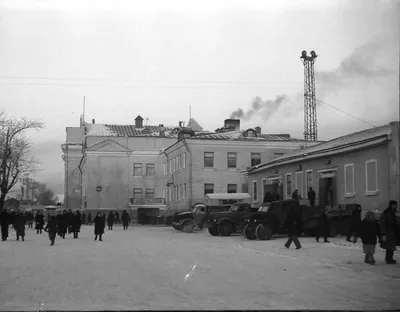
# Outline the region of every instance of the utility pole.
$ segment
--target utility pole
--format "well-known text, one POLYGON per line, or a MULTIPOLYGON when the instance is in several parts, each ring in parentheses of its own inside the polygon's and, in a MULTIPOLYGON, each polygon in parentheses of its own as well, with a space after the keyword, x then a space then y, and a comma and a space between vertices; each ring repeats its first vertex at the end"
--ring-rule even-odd
POLYGON ((301 57, 304 67, 304 137, 305 141, 317 141, 317 121, 316 104, 315 85, 314 64, 317 57, 315 51, 311 51, 311 56, 307 56, 307 52, 303 49, 301 57))

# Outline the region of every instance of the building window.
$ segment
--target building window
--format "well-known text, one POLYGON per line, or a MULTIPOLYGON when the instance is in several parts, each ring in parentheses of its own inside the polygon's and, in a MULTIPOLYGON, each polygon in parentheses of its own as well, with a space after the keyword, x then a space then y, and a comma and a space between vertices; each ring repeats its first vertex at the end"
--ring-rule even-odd
POLYGON ((281 157, 285 154, 283 153, 274 153, 274 159, 277 158, 281 157))
POLYGON ((296 178, 296 188, 298 191, 298 193, 302 198, 303 194, 303 184, 302 180, 303 176, 302 172, 296 172, 295 176, 296 178))
POLYGON ((178 172, 181 168, 181 158, 180 154, 177 158, 177 162, 178 172))
POLYGON ((214 166, 214 153, 212 152, 205 152, 204 155, 204 167, 207 168, 213 168, 214 166))
POLYGON ((140 188, 134 188, 133 191, 133 197, 136 198, 142 198, 142 189, 140 188))
POLYGON ((169 173, 171 174, 173 172, 172 169, 172 159, 170 159, 169 164, 169 173))
POLYGON ((175 172, 176 170, 176 158, 173 158, 172 162, 173 164, 173 171, 171 172, 175 172))
POLYGON ((365 168, 366 174, 366 194, 369 195, 375 195, 378 191, 378 186, 377 188, 378 181, 377 172, 378 174, 377 164, 377 160, 369 160, 367 161, 366 162, 365 168))
POLYGON ((307 170, 306 173, 306 191, 308 192, 310 187, 312 187, 313 183, 313 171, 311 170, 307 170))
POLYGON ((166 166, 167 168, 166 163, 163 164, 163 168, 164 176, 168 175, 167 174, 166 166))
POLYGON ((180 183, 177 187, 177 194, 178 200, 181 200, 181 187, 180 183))
POLYGON ((248 186, 248 184, 246 183, 244 184, 242 184, 242 193, 249 193, 248 186))
POLYGON ((134 163, 134 176, 141 176, 142 174, 142 164, 140 163, 134 163))
POLYGON ((253 181, 253 201, 257 201, 258 196, 257 191, 257 181, 253 181))
POLYGON ((187 197, 186 192, 186 183, 184 183, 183 194, 183 199, 186 199, 186 195, 187 197))
POLYGON ((259 153, 251 153, 251 166, 255 166, 261 163, 261 154, 259 153))
POLYGON ((227 193, 237 193, 237 184, 228 184, 227 187, 227 193))
POLYGON ((246 130, 245 137, 256 137, 255 131, 254 133, 252 130, 248 130, 247 132, 246 130))
POLYGON ((146 191, 146 198, 154 198, 154 189, 151 189, 147 188, 146 191))
POLYGON ((267 191, 267 179, 263 179, 262 181, 263 187, 263 192, 262 196, 266 196, 265 195, 267 191))
POLYGON ((292 192, 292 178, 291 180, 292 176, 290 172, 289 174, 286 174, 286 198, 291 198, 292 192))
POLYGON ((204 192, 205 196, 207 194, 214 193, 214 184, 204 184, 204 192))
POLYGON ((168 186, 167 190, 168 194, 168 201, 171 202, 171 186, 168 186))
POLYGON ((178 184, 175 188, 175 200, 178 201, 179 199, 179 186, 178 184))
POLYGON ((182 162, 182 168, 185 169, 186 167, 186 153, 187 152, 183 153, 182 162))
POLYGON ((352 164, 346 164, 344 165, 345 177, 345 196, 354 196, 355 192, 354 187, 354 165, 352 164))
POLYGON ((237 168, 237 153, 233 152, 228 152, 227 155, 227 168, 237 168))
POLYGON ((165 190, 163 187, 162 192, 162 198, 166 199, 165 198, 165 190))
POLYGON ((155 164, 153 163, 147 163, 146 166, 146 176, 155 176, 155 164))

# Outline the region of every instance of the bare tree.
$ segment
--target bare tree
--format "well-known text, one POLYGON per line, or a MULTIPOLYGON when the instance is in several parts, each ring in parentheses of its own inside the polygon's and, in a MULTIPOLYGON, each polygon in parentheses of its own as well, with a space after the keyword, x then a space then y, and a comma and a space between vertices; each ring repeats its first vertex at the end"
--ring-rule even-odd
POLYGON ((26 131, 35 129, 36 130, 43 129, 44 125, 42 122, 34 120, 30 120, 24 117, 20 118, 8 118, 4 112, 0 112, 0 194, 0 211, 2 210, 5 199, 8 193, 16 184, 21 174, 36 172, 38 163, 34 158, 30 156, 31 150, 31 145, 28 139, 24 135, 26 131))

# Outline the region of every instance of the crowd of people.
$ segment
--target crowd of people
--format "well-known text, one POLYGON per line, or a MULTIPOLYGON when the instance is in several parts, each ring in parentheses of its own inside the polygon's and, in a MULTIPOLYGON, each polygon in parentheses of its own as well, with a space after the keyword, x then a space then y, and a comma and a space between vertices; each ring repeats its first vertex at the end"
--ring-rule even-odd
MULTIPOLYGON (((365 255, 364 262, 372 265, 376 263, 374 256, 378 242, 381 248, 385 250, 385 262, 388 264, 395 264, 398 262, 394 258, 394 253, 397 249, 396 246, 400 244, 399 238, 400 226, 397 221, 396 215, 397 207, 397 201, 391 200, 388 206, 381 215, 379 222, 374 212, 368 211, 362 221, 361 219, 362 207, 357 204, 352 213, 352 220, 346 240, 355 243, 361 238, 363 249, 365 255)), ((298 238, 303 230, 303 221, 301 217, 292 206, 287 217, 288 239, 284 246, 289 249, 293 241, 295 245, 296 249, 300 249, 301 245, 298 238)), ((317 231, 316 241, 319 242, 320 237, 323 237, 325 243, 329 243, 328 238, 330 235, 330 222, 327 213, 323 212, 319 219, 317 231)))
POLYGON ((50 244, 53 247, 57 234, 60 238, 65 239, 66 234, 73 234, 73 238, 77 240, 82 224, 91 225, 94 223, 94 230, 95 240, 103 241, 102 237, 105 231, 106 221, 108 225, 108 230, 113 230, 114 223, 122 224, 125 231, 128 227, 131 219, 128 213, 124 210, 121 216, 121 220, 118 212, 109 212, 107 217, 105 213, 98 212, 93 219, 90 212, 86 215, 85 211, 81 214, 79 210, 74 211, 68 210, 58 211, 57 215, 52 215, 48 216, 48 221, 45 227, 45 217, 41 210, 34 216, 32 212, 14 211, 10 213, 6 208, 0 214, 0 220, 2 241, 7 241, 9 234, 9 228, 11 224, 16 232, 16 241, 25 240, 25 226, 28 225, 28 228, 33 228, 33 222, 35 222, 35 229, 37 234, 42 234, 42 230, 49 234, 50 244))

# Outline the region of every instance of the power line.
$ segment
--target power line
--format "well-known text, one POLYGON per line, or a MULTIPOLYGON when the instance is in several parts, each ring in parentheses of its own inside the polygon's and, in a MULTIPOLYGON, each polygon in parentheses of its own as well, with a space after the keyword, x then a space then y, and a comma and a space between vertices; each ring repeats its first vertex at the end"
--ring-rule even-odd
POLYGON ((346 112, 336 107, 325 102, 321 100, 317 99, 317 101, 334 109, 340 112, 341 112, 346 115, 356 119, 369 125, 373 127, 377 127, 375 125, 360 118, 346 112))

